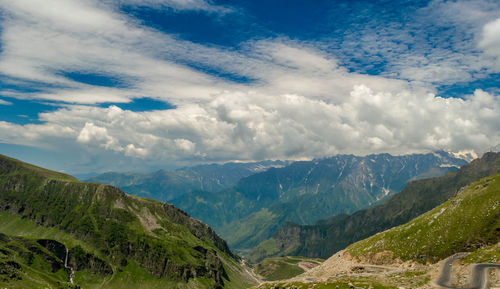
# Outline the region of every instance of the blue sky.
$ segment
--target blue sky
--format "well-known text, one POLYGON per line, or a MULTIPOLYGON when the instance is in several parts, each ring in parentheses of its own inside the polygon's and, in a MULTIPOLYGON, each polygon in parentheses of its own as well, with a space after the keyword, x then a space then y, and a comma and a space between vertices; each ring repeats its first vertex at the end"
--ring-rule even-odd
POLYGON ((365 154, 384 152, 399 154, 443 149, 452 151, 471 150, 481 152, 500 143, 500 4, 496 1, 308 1, 110 0, 105 1, 89 0, 14 1, 0 0, 0 152, 55 169, 79 174, 112 170, 149 170, 211 162, 242 161, 269 159, 310 159, 341 153, 365 154))

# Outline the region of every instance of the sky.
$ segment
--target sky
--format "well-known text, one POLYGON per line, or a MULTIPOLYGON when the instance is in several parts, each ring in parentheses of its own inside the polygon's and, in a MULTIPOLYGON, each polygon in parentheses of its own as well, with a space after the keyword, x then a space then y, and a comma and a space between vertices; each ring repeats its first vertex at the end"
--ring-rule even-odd
POLYGON ((376 153, 404 154, 442 150, 454 151, 471 150, 481 152, 500 143, 500 2, 484 0, 464 1, 386 1, 212 0, 0 0, 0 152, 42 166, 75 174, 97 173, 107 171, 150 171, 157 168, 173 168, 204 163, 273 159, 292 160, 320 158, 338 154, 362 155, 376 153))

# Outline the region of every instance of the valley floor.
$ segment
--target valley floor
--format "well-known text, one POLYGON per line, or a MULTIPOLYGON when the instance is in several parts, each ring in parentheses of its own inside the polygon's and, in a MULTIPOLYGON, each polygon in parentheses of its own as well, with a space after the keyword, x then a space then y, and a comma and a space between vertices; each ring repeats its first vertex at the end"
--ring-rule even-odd
POLYGON ((435 264, 424 265, 414 262, 395 262, 391 264, 377 265, 359 262, 350 257, 347 253, 340 251, 320 265, 300 275, 287 280, 272 281, 264 282, 254 288, 260 289, 281 288, 333 288, 337 289, 350 288, 368 288, 372 289, 381 288, 462 288, 487 289, 500 288, 500 263, 484 263, 480 265, 467 263, 464 259, 467 254, 455 255, 454 259, 448 258, 435 264), (484 277, 480 270, 476 269, 482 266, 486 267, 484 277), (484 279, 483 283, 480 279, 484 279))

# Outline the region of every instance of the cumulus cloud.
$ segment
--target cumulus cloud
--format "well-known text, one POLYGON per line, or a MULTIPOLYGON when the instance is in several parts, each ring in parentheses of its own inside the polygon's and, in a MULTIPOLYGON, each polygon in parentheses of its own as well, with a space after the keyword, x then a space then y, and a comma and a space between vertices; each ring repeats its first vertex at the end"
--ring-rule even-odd
POLYGON ((109 135, 107 129, 107 128, 94 125, 92 122, 86 122, 84 126, 76 139, 77 142, 94 146, 98 146, 102 147, 107 150, 123 151, 123 149, 118 143, 115 137, 109 135))
POLYGON ((76 141, 74 145, 84 145, 90 150, 94 147, 129 157, 146 160, 150 166, 164 162, 180 165, 196 161, 215 161, 236 159, 247 160, 273 158, 292 159, 320 157, 340 153, 351 153, 364 154, 380 152, 402 153, 427 151, 441 149, 459 150, 465 148, 481 149, 500 141, 498 130, 500 123, 496 112, 500 111, 500 97, 478 90, 466 99, 444 99, 431 94, 420 95, 405 91, 395 94, 387 92, 375 92, 364 84, 353 87, 348 99, 340 103, 329 103, 294 94, 274 95, 244 92, 222 92, 206 103, 186 105, 175 110, 144 112, 132 112, 115 107, 103 108, 84 106, 73 106, 64 110, 42 114, 46 124, 34 126, 17 126, 3 122, 0 129, 20 136, 16 139, 23 139, 33 131, 37 131, 36 142, 51 142, 55 130, 63 130, 76 141))

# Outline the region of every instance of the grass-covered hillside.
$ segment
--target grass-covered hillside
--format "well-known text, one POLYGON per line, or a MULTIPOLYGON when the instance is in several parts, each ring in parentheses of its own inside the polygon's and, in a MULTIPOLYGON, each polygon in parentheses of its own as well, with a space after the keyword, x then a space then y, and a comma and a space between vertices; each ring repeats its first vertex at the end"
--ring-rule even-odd
POLYGON ((269 281, 282 280, 291 278, 296 276, 304 272, 321 264, 324 261, 321 259, 315 259, 299 257, 294 257, 288 256, 286 257, 280 257, 268 258, 262 261, 255 266, 254 272, 261 276, 264 280, 269 281))
POLYGON ((225 241, 218 237, 211 228, 169 204, 127 195, 115 187, 94 183, 81 183, 72 177, 40 168, 0 155, 0 232, 2 236, 0 262, 0 287, 15 288, 39 288, 76 285, 86 288, 171 288, 242 288, 251 283, 246 277, 236 258, 229 249, 225 241), (41 239, 57 244, 44 249, 41 239), (75 270, 73 285, 68 275, 71 269, 75 270), (68 268, 60 268, 65 261, 66 256, 68 268))
POLYGON ((475 251, 481 248, 486 252, 492 252, 500 240, 500 173, 486 178, 467 186, 455 197, 408 223, 378 234, 350 246, 346 249, 352 256, 367 260, 373 263, 383 263, 390 262, 395 259, 399 259, 403 261, 412 260, 422 263, 429 262, 433 263, 458 252, 475 251))

